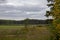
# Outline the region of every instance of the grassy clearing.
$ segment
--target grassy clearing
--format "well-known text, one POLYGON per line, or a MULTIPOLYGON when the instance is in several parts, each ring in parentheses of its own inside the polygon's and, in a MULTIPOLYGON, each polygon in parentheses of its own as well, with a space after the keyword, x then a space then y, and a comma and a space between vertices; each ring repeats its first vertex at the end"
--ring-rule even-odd
POLYGON ((15 25, 16 26, 10 25, 11 26, 5 25, 1 25, 0 28, 0 40, 50 40, 50 33, 47 27, 28 27, 27 30, 24 26, 20 25, 21 26, 17 25, 19 26, 15 25))
POLYGON ((0 25, 0 29, 19 29, 25 26, 21 25, 0 25))

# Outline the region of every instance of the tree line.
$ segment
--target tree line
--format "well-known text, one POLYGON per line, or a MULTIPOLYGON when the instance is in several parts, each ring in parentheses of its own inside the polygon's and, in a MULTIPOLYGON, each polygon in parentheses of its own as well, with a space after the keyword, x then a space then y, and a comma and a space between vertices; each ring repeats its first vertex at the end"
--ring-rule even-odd
POLYGON ((20 21, 12 20, 0 20, 0 25, 13 25, 18 24, 16 25, 25 24, 27 25, 30 24, 34 25, 35 23, 35 25, 40 24, 51 24, 53 20, 52 19, 42 20, 30 19, 27 19, 23 20, 18 20, 20 21))

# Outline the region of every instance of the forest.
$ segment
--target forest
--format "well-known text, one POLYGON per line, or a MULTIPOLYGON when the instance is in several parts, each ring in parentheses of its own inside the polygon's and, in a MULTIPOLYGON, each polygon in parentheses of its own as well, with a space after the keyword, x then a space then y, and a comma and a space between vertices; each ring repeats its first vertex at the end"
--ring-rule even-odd
POLYGON ((23 20, 18 20, 20 21, 12 20, 0 20, 0 25, 16 25, 14 24, 18 25, 22 25, 25 24, 26 21, 24 20, 27 20, 27 23, 32 25, 35 24, 33 25, 42 24, 51 24, 53 20, 53 19, 42 20, 32 19, 27 19, 23 20))

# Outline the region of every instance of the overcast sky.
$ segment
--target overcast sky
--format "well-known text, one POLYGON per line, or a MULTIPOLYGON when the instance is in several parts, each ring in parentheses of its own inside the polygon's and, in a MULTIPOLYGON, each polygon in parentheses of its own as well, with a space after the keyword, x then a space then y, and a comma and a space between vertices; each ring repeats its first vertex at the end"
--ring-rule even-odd
POLYGON ((47 5, 47 0, 0 0, 0 19, 4 19, 17 20, 21 20, 26 18, 35 19, 46 19, 46 17, 44 15, 46 14, 46 10, 50 10, 49 9, 46 5, 47 5))

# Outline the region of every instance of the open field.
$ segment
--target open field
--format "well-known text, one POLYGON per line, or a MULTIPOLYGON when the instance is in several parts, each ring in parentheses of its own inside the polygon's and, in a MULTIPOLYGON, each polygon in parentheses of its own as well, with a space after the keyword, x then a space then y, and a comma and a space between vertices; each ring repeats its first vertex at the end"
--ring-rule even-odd
POLYGON ((50 36, 51 34, 48 29, 47 27, 28 27, 27 30, 24 26, 20 25, 16 26, 18 25, 13 26, 15 25, 9 25, 11 26, 7 25, 0 25, 0 40, 50 40, 50 36))
POLYGON ((19 29, 25 26, 21 25, 0 25, 0 29, 19 29))
MULTIPOLYGON (((25 27, 25 25, 0 25, 0 29, 19 29, 25 27)), ((39 27, 43 26, 47 26, 47 24, 40 24, 38 25, 26 25, 29 27, 37 27, 35 26, 39 27)))

